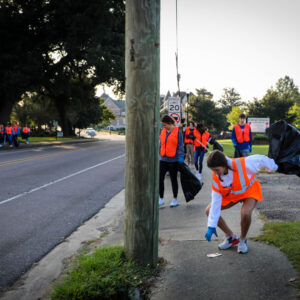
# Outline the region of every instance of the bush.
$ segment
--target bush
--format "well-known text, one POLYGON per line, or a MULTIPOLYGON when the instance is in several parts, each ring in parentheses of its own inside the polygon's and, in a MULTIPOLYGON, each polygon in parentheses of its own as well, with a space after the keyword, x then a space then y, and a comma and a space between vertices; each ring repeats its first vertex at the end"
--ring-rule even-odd
POLYGON ((134 294, 136 289, 142 286, 148 278, 154 274, 155 269, 148 267, 143 267, 139 266, 133 262, 126 259, 123 250, 123 246, 105 246, 97 249, 94 253, 87 255, 80 255, 74 263, 74 269, 68 272, 65 281, 61 284, 55 285, 54 290, 51 296, 53 300, 72 299, 120 299, 130 299, 134 294))
POLYGON ((264 134, 256 134, 253 139, 253 141, 268 141, 268 137, 264 134))

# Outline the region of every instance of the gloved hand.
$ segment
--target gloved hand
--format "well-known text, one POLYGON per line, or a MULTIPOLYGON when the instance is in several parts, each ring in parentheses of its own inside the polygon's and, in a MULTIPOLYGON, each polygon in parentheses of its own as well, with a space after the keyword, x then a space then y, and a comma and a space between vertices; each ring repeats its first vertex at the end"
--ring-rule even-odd
POLYGON ((183 155, 181 156, 180 156, 178 161, 179 163, 183 163, 184 161, 184 155, 183 155))
POLYGON ((249 148, 250 154, 252 151, 252 146, 250 146, 249 148))
POLYGON ((205 235, 206 240, 209 242, 211 241, 211 238, 214 233, 217 238, 218 236, 218 235, 216 231, 216 228, 212 227, 208 227, 207 233, 205 235))

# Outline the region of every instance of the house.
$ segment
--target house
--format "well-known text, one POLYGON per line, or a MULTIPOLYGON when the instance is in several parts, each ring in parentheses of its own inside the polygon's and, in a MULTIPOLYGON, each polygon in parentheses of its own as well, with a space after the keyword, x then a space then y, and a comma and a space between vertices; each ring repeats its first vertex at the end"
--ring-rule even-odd
POLYGON ((115 120, 111 120, 110 124, 116 128, 124 128, 126 127, 125 114, 125 110, 126 104, 125 100, 115 100, 113 99, 108 95, 104 93, 99 97, 105 100, 104 101, 103 105, 105 105, 116 117, 116 119, 115 120))

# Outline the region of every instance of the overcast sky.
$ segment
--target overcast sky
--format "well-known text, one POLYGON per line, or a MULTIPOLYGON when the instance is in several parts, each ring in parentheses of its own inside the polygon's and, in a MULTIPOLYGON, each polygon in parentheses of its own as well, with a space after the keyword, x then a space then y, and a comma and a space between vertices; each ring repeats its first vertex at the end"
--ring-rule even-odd
MULTIPOLYGON (((221 96, 225 87, 233 87, 239 92, 243 100, 247 101, 257 97, 263 97, 268 88, 275 85, 278 79, 286 75, 290 76, 299 88, 300 82, 300 0, 178 0, 178 37, 179 59, 179 71, 181 75, 180 90, 194 92, 196 88, 205 88, 214 94, 214 99, 218 100, 221 96)), ((165 95, 168 90, 172 92, 177 91, 175 56, 176 46, 176 0, 161 0, 161 85, 160 93, 165 95)))

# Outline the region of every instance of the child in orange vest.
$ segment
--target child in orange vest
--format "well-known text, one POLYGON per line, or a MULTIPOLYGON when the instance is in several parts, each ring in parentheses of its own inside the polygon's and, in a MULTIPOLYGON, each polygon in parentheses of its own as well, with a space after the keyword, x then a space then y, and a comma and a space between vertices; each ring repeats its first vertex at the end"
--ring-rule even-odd
POLYGON ((246 123, 246 115, 242 113, 242 114, 239 115, 239 124, 236 124, 233 129, 231 138, 234 146, 235 148, 235 152, 234 156, 235 158, 240 157, 244 157, 249 156, 252 151, 252 136, 250 124, 246 123))
POLYGON ((238 253, 247 253, 248 251, 246 236, 250 226, 252 213, 258 201, 263 201, 260 184, 255 174, 263 167, 269 171, 276 171, 278 167, 274 160, 262 155, 255 155, 234 159, 227 158, 220 150, 214 150, 209 155, 207 159, 207 166, 213 171, 212 184, 212 200, 205 210, 208 217, 208 229, 205 238, 210 241, 213 233, 217 236, 216 228, 217 226, 226 234, 226 238, 223 243, 219 244, 219 250, 225 250, 237 244, 238 244, 238 253), (241 215, 241 234, 239 239, 231 230, 221 216, 221 210, 228 209, 239 202, 242 202, 241 215))

